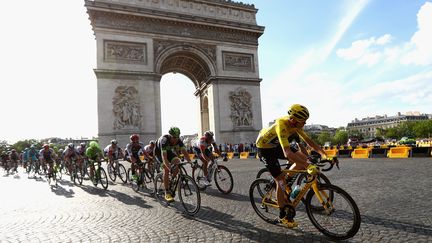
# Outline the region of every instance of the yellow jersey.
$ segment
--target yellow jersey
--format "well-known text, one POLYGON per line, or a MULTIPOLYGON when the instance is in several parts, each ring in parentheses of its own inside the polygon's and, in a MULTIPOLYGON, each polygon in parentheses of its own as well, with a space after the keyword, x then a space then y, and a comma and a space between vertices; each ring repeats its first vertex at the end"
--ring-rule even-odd
POLYGON ((302 128, 291 127, 288 121, 290 116, 283 116, 283 117, 276 119, 274 124, 267 128, 264 128, 260 131, 256 141, 256 146, 259 148, 272 148, 276 147, 280 144, 281 148, 289 147, 289 143, 288 139, 292 134, 296 133, 303 139, 307 136, 302 128))

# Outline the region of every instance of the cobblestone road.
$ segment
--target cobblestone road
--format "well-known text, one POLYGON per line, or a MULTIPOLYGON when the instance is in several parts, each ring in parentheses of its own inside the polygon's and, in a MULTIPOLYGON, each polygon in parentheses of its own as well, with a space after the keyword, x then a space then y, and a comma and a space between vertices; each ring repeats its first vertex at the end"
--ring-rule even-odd
MULTIPOLYGON (((26 174, 21 173, 17 176, 3 176, 5 172, 0 170, 0 242, 197 242, 328 242, 329 240, 314 228, 304 212, 298 210, 296 218, 300 224, 298 229, 290 230, 281 226, 268 224, 259 218, 252 209, 247 193, 249 186, 262 165, 258 160, 234 160, 224 163, 232 172, 235 182, 234 191, 229 195, 222 195, 214 186, 202 193, 202 208, 194 218, 183 214, 179 202, 169 207, 163 207, 149 194, 145 192, 136 193, 127 185, 111 183, 107 191, 95 187, 85 180, 82 186, 74 186, 66 176, 57 188, 48 186, 45 178, 35 179, 28 179, 26 174)), ((334 170, 327 173, 332 182, 348 191, 358 204, 362 215, 362 223, 359 233, 349 242, 432 242, 432 181, 432 158, 388 159, 376 159, 363 160, 341 159, 341 171, 334 170)))

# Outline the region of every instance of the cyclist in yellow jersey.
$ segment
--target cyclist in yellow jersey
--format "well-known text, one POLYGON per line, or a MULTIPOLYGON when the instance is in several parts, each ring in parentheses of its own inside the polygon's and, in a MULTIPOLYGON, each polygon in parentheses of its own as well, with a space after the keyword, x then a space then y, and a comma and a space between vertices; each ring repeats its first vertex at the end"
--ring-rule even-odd
POLYGON ((307 145, 323 156, 326 157, 324 150, 307 136, 303 130, 304 125, 309 117, 309 113, 307 108, 298 104, 293 104, 288 111, 288 115, 276 119, 274 124, 267 128, 263 128, 260 132, 256 141, 256 145, 258 149, 258 155, 265 163, 271 174, 275 179, 277 183, 277 190, 276 195, 280 210, 279 220, 283 224, 291 228, 296 227, 297 223, 293 219, 286 214, 285 209, 287 202, 283 191, 287 185, 286 184, 285 175, 281 172, 281 168, 278 159, 286 159, 293 164, 289 169, 297 170, 306 169, 308 163, 308 159, 307 155, 297 150, 293 151, 290 147, 289 138, 291 135, 298 134, 301 139, 305 141, 307 145))

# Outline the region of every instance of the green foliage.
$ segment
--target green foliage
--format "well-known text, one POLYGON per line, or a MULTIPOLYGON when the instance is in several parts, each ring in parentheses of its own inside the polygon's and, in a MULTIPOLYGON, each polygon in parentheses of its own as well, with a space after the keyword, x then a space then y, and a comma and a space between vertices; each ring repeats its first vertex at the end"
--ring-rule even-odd
POLYGON ((338 145, 343 145, 347 143, 349 138, 348 133, 345 129, 338 129, 335 134, 335 135, 332 140, 333 144, 338 145))
POLYGON ((4 152, 8 151, 8 149, 12 146, 8 144, 7 141, 0 141, 0 154, 4 152))
POLYGON ((360 131, 356 130, 353 130, 348 132, 348 137, 351 138, 358 138, 356 139, 360 140, 364 139, 364 137, 362 133, 360 131))
POLYGON ((327 142, 333 141, 332 140, 332 138, 329 132, 328 131, 324 131, 319 134, 317 139, 319 144, 322 145, 323 145, 327 142))
POLYGON ((14 144, 13 145, 14 148, 19 152, 23 151, 26 148, 30 148, 31 145, 34 145, 40 147, 40 142, 34 139, 29 139, 31 140, 25 140, 19 141, 14 144))

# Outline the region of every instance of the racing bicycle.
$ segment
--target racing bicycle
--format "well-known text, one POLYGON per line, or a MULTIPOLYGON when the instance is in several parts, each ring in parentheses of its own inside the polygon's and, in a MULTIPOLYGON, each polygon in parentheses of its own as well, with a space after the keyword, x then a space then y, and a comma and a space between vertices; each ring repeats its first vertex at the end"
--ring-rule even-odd
MULTIPOLYGON (((296 208, 302 200, 304 200, 306 212, 313 225, 323 234, 335 240, 344 240, 352 237, 358 232, 361 222, 361 216, 357 205, 351 196, 341 188, 332 184, 321 183, 317 180, 321 173, 319 164, 327 163, 334 164, 333 160, 313 160, 306 170, 295 170, 283 169, 282 172, 286 174, 304 175, 305 181, 302 182, 302 188, 296 196, 291 200, 289 198, 291 191, 290 186, 286 186, 284 192, 289 204, 285 207, 288 217, 294 218, 296 212, 296 208)), ((276 183, 273 179, 261 178, 254 180, 250 187, 249 192, 250 201, 254 210, 258 216, 267 222, 275 224, 279 223, 278 215, 279 213, 279 207, 276 195, 276 183)))

